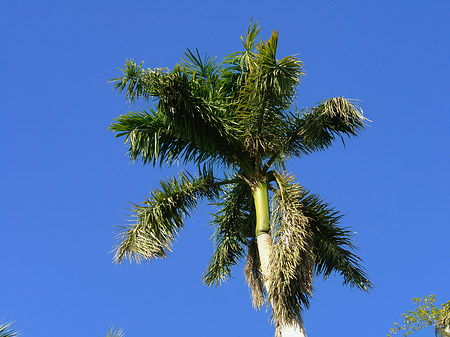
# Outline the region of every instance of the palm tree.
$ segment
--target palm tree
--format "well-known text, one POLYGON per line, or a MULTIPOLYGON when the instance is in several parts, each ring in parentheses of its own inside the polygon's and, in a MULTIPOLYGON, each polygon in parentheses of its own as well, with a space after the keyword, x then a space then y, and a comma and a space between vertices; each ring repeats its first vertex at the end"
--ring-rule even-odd
POLYGON ((154 190, 149 198, 139 205, 133 205, 133 225, 121 227, 115 252, 115 261, 119 263, 125 259, 140 261, 166 257, 184 221, 197 206, 199 200, 207 200, 221 209, 213 216, 212 223, 215 227, 215 250, 203 277, 204 283, 209 286, 222 284, 230 275, 232 267, 246 257, 245 278, 251 289, 254 307, 258 309, 266 302, 271 306, 278 333, 292 326, 299 336, 304 332, 300 312, 310 304, 313 275, 329 276, 333 271, 343 276, 344 283, 366 291, 372 285, 360 264, 361 259, 352 252, 354 248, 351 231, 339 226, 341 215, 320 198, 296 182, 293 175, 285 172, 285 160, 305 156, 329 148, 336 138, 355 136, 363 129, 365 120, 359 108, 351 101, 338 97, 322 101, 311 109, 298 110, 293 106, 297 87, 303 74, 301 61, 292 56, 276 59, 278 34, 275 30, 267 41, 258 42, 259 27, 250 23, 246 38, 241 37, 244 51, 230 54, 220 63, 208 56, 202 58, 198 52, 186 51, 184 60, 171 71, 167 69, 145 69, 131 60, 127 61, 122 76, 111 80, 119 93, 125 91, 128 102, 156 100, 154 107, 124 114, 115 119, 110 128, 119 137, 124 137, 132 161, 140 160, 145 164, 171 165, 178 162, 191 163, 198 167, 198 174, 183 173, 160 182, 161 188, 154 190))

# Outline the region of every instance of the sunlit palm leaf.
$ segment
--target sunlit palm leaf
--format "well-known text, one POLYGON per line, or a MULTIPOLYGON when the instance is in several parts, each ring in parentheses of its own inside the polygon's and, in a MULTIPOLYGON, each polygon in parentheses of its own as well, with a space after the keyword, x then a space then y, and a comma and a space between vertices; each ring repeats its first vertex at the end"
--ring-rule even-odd
POLYGON ((134 60, 126 60, 125 69, 122 69, 122 75, 109 81, 120 94, 125 90, 126 94, 126 98, 130 103, 140 98, 149 98, 152 93, 152 85, 154 78, 160 76, 164 71, 164 69, 157 69, 153 70, 149 69, 146 70, 142 68, 143 62, 137 65, 134 60))
POLYGON ((278 40, 278 32, 273 32, 271 38, 266 42, 262 42, 256 46, 256 53, 249 59, 248 68, 248 74, 239 95, 239 103, 237 115, 242 141, 250 153, 259 152, 259 157, 265 157, 274 152, 283 136, 282 131, 285 122, 284 118, 285 110, 290 108, 295 97, 295 91, 302 73, 301 62, 294 57, 286 57, 281 60, 276 60, 276 52, 278 40))
POLYGON ((223 90, 227 93, 227 98, 231 99, 233 102, 238 99, 241 87, 245 84, 249 71, 249 64, 255 56, 255 49, 258 42, 257 37, 261 29, 257 24, 250 22, 245 39, 241 36, 241 40, 243 44, 244 50, 232 53, 225 57, 221 65, 222 70, 221 73, 221 78, 223 90))
POLYGON ((299 122, 298 138, 293 138, 293 144, 297 141, 301 141, 302 145, 307 147, 311 151, 323 150, 331 146, 336 137, 340 138, 344 141, 343 136, 357 136, 360 131, 364 129, 365 123, 368 120, 363 116, 360 108, 352 102, 341 97, 337 97, 325 101, 304 114, 299 122))
POLYGON ((237 264, 242 257, 244 256, 245 252, 244 248, 246 244, 245 233, 246 228, 251 231, 250 215, 251 205, 249 195, 249 187, 241 184, 234 184, 224 195, 224 200, 217 204, 221 209, 214 215, 212 223, 216 228, 214 235, 214 241, 215 251, 205 272, 203 278, 204 283, 209 286, 213 284, 217 286, 226 280, 231 274, 231 267, 237 264))
POLYGON ((203 59, 200 55, 198 49, 194 54, 189 48, 185 53, 185 58, 181 60, 183 65, 185 65, 184 71, 190 74, 194 79, 201 78, 205 80, 205 84, 209 85, 213 90, 217 83, 220 72, 220 67, 215 61, 216 58, 213 58, 207 55, 203 59))
POLYGON ((116 329, 112 326, 108 332, 107 331, 106 337, 123 337, 125 335, 122 329, 123 328, 116 329))
MULTIPOLYGON (((172 72, 159 70, 143 69, 132 61, 127 61, 123 76, 112 80, 119 92, 126 89, 128 99, 132 100, 154 98, 158 100, 158 125, 149 125, 152 131, 156 126, 160 127, 157 137, 168 136, 169 139, 176 139, 178 149, 183 148, 186 152, 178 151, 176 155, 186 161, 192 160, 197 163, 205 161, 216 161, 230 165, 244 161, 245 155, 243 146, 236 140, 232 132, 234 125, 227 116, 228 107, 225 97, 226 93, 216 92, 213 86, 204 85, 203 81, 196 81, 191 72, 177 65, 172 72)), ((127 135, 132 132, 139 133, 141 129, 125 128, 131 126, 126 116, 120 116, 111 126, 111 130, 119 132, 119 135, 127 135)), ((144 152, 145 150, 134 149, 133 153, 138 152, 144 152)), ((148 138, 146 132, 144 138, 148 138)), ((148 116, 145 122, 149 121, 148 116)))
POLYGON ((302 73, 302 62, 293 56, 289 56, 277 61, 276 55, 278 40, 278 33, 274 31, 267 42, 262 42, 256 46, 256 52, 250 60, 248 65, 249 69, 248 80, 244 86, 242 106, 248 108, 247 110, 257 110, 261 111, 262 108, 277 107, 281 110, 291 107, 296 94, 296 89, 299 83, 302 73))
POLYGON ((369 120, 364 117, 360 108, 351 101, 341 97, 337 97, 325 101, 310 110, 304 110, 302 114, 297 110, 293 113, 285 113, 283 116, 283 123, 279 132, 280 141, 276 143, 276 151, 270 155, 270 158, 265 165, 266 172, 273 163, 282 167, 285 159, 309 154, 316 151, 324 150, 331 146, 337 137, 344 141, 343 136, 357 136, 360 131, 366 126, 365 122, 369 120))
POLYGON ((353 232, 345 228, 338 226, 342 215, 331 207, 317 196, 309 193, 307 190, 303 190, 300 199, 303 214, 310 219, 310 224, 313 235, 313 243, 312 247, 315 260, 315 273, 322 275, 326 278, 334 272, 340 274, 344 279, 344 283, 358 288, 362 290, 367 290, 373 286, 364 270, 360 264, 362 260, 352 252, 356 249, 353 239, 353 232))
POLYGON ((150 110, 150 112, 145 111, 137 112, 130 112, 119 117, 111 124, 109 129, 116 132, 116 137, 125 137, 125 144, 129 146, 128 155, 132 161, 141 160, 144 164, 151 163, 155 164, 159 161, 161 165, 164 164, 171 165, 175 162, 181 160, 184 162, 192 161, 198 163, 212 161, 220 162, 224 158, 232 158, 231 152, 227 152, 228 148, 222 148, 215 151, 213 148, 205 149, 198 148, 195 143, 184 140, 167 122, 166 118, 161 112, 157 112, 150 110))
POLYGON ((8 323, 4 323, 0 324, 0 337, 14 337, 19 335, 19 333, 13 330, 12 327, 12 323, 10 322, 8 323))
POLYGON ((301 324, 301 310, 309 305, 309 297, 312 296, 313 256, 311 249, 312 240, 309 219, 302 212, 301 198, 303 190, 295 181, 293 176, 276 174, 277 187, 274 192, 273 200, 272 225, 272 235, 274 244, 269 271, 269 278, 270 288, 268 297, 273 309, 274 318, 283 325, 288 325, 296 321, 301 324))
POLYGON ((170 248, 177 233, 183 226, 183 219, 188 216, 192 210, 196 208, 199 200, 204 199, 210 200, 218 196, 221 187, 215 183, 212 173, 207 173, 196 178, 188 174, 180 174, 178 179, 174 178, 165 181, 161 181, 161 188, 153 191, 150 197, 140 205, 134 205, 132 209, 135 219, 132 225, 122 228, 121 232, 118 236, 118 243, 115 250, 115 261, 120 263, 124 259, 134 260, 138 262, 160 257, 165 257, 170 248))
POLYGON ((200 151, 213 154, 226 152, 229 156, 224 155, 223 161, 231 163, 235 160, 232 156, 243 147, 237 143, 229 132, 232 125, 225 115, 226 109, 223 105, 223 101, 219 100, 208 100, 215 97, 202 97, 203 93, 199 93, 198 84, 190 79, 188 75, 184 74, 179 70, 175 69, 171 74, 160 77, 156 89, 155 96, 159 99, 158 108, 162 112, 166 118, 166 122, 183 141, 193 143, 200 151))

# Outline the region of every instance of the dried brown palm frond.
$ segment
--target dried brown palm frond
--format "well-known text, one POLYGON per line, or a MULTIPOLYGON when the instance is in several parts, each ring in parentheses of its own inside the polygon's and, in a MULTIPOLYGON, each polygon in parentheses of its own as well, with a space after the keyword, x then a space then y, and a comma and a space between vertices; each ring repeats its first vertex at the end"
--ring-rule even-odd
POLYGON ((293 175, 286 175, 276 174, 275 176, 278 187, 275 191, 272 201, 272 235, 274 242, 269 271, 269 279, 270 287, 268 297, 273 309, 273 319, 282 325, 289 325, 297 322, 301 324, 301 310, 309 305, 309 298, 312 294, 312 289, 314 259, 311 249, 312 237, 308 218, 302 213, 300 204, 302 188, 299 184, 295 183, 293 175))
POLYGON ((251 290, 252 300, 253 307, 258 310, 264 305, 265 301, 266 291, 264 285, 263 275, 262 275, 259 256, 257 244, 256 240, 254 238, 249 241, 248 245, 247 260, 246 265, 244 269, 244 273, 246 281, 248 285, 251 290))

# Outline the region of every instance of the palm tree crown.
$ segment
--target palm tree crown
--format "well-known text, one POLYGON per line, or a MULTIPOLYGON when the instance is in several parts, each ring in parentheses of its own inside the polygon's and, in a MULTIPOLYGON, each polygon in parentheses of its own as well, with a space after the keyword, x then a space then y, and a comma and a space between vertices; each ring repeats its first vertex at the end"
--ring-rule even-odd
POLYGON ((133 205, 134 224, 122 228, 115 251, 115 261, 120 262, 124 259, 140 261, 166 256, 186 217, 195 209, 199 200, 207 200, 219 207, 211 222, 215 227, 215 250, 203 278, 205 284, 217 286, 230 276, 232 266, 246 257, 245 275, 252 292, 254 307, 259 308, 266 302, 272 306, 274 320, 279 324, 301 323, 301 310, 308 306, 314 274, 327 277, 334 272, 343 276, 344 283, 365 290, 372 286, 360 263, 360 258, 353 253, 354 247, 350 230, 339 226, 341 215, 321 199, 296 182, 294 176, 285 172, 284 165, 287 159, 305 156, 328 148, 336 138, 355 136, 363 129, 365 120, 359 107, 351 101, 338 97, 322 101, 311 109, 298 110, 294 106, 297 87, 303 74, 302 62, 295 57, 276 58, 278 32, 273 32, 267 41, 256 42, 260 27, 250 24, 246 37, 241 38, 244 50, 230 54, 220 63, 208 56, 202 58, 198 51, 186 51, 184 60, 171 71, 167 69, 146 69, 132 61, 127 61, 122 76, 111 80, 119 93, 124 91, 129 102, 156 99, 155 107, 120 115, 109 127, 119 137, 124 137, 131 160, 170 166, 176 162, 193 163, 199 167, 196 175, 185 172, 166 180, 141 205, 133 205), (269 234, 269 255, 263 252, 258 238, 269 234))

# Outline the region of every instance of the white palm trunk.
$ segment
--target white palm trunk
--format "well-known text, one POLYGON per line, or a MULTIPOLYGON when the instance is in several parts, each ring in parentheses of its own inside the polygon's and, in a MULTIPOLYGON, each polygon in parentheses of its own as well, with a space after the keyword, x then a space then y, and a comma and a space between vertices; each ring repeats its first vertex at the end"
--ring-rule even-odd
POLYGON ((290 326, 282 326, 279 328, 281 337, 306 337, 306 335, 304 329, 297 324, 296 325, 290 326))
MULTIPOLYGON (((263 233, 257 236, 257 240, 258 250, 260 259, 262 274, 263 272, 264 282, 267 290, 270 286, 270 281, 268 277, 268 270, 269 266, 270 256, 272 252, 272 239, 270 235, 266 233, 263 233)), ((303 327, 298 323, 292 325, 286 326, 278 326, 277 329, 280 337, 307 337, 303 327)))

